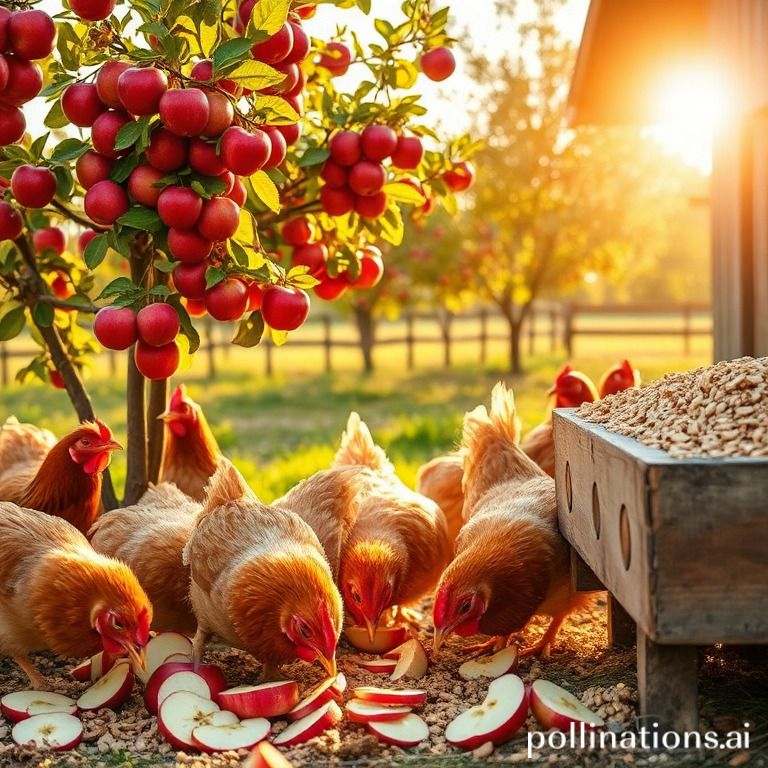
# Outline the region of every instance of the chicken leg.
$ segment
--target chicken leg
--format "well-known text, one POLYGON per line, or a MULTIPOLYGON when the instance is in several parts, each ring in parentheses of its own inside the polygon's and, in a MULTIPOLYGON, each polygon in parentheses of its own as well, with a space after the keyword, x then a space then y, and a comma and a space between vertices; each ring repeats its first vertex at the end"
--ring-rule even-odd
POLYGON ((29 679, 33 689, 38 690, 50 690, 50 685, 46 679, 32 664, 26 656, 17 656, 13 659, 25 673, 29 679))
POLYGON ((485 652, 490 651, 495 653, 501 650, 507 646, 512 636, 509 637, 501 635, 503 636, 493 636, 487 641, 475 644, 462 648, 462 653, 469 654, 480 655, 485 652))
POLYGON ((197 671, 200 665, 205 646, 211 634, 209 630, 205 629, 202 624, 198 624, 198 627, 192 643, 194 670, 197 671))
POLYGON ((566 613, 552 618, 551 622, 541 639, 533 645, 520 651, 520 656, 539 655, 544 659, 548 659, 560 628, 568 614, 566 613))

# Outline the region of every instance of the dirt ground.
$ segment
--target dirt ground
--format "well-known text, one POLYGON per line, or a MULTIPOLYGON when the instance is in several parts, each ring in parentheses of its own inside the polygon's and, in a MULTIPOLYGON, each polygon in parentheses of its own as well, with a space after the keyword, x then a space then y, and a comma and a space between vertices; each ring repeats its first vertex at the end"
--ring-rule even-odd
MULTIPOLYGON (((443 733, 448 722, 461 711, 483 700, 488 683, 460 680, 456 671, 464 657, 460 650, 465 641, 453 640, 431 667, 426 677, 410 686, 427 688, 428 700, 420 713, 430 727, 430 740, 408 751, 381 744, 360 725, 347 722, 322 736, 285 752, 297 767, 352 766, 359 768, 381 768, 388 766, 460 767, 497 765, 644 766, 768 766, 768 655, 765 648, 739 649, 706 649, 701 652, 701 701, 702 727, 722 733, 742 728, 743 722, 750 722, 750 749, 692 750, 668 753, 620 750, 610 752, 537 749, 529 759, 527 730, 540 731, 532 716, 519 736, 487 755, 461 752, 446 743, 443 733)), ((605 600, 599 598, 593 607, 573 616, 564 627, 552 657, 547 660, 524 658, 518 672, 527 683, 541 676, 567 688, 606 718, 610 730, 621 731, 635 728, 636 684, 633 650, 615 651, 606 646, 605 600)), ((176 752, 159 736, 155 718, 146 714, 138 682, 131 699, 117 712, 85 713, 85 740, 74 752, 46 754, 14 746, 10 738, 10 724, 0 719, 0 767, 38 766, 49 768, 92 766, 99 768, 175 765, 196 768, 237 765, 244 756, 233 753, 210 757, 176 752)), ((260 665, 245 653, 223 648, 209 650, 205 660, 221 665, 231 685, 255 682, 260 665)), ((35 660, 56 691, 77 697, 86 685, 73 681, 68 673, 75 662, 39 656, 35 660)), ((347 698, 358 685, 387 685, 387 677, 366 672, 355 663, 356 652, 341 643, 338 668, 346 674, 349 685, 347 698)), ((0 660, 0 694, 27 688, 26 679, 9 659, 0 660)), ((303 693, 323 677, 319 666, 297 663, 285 669, 287 676, 297 680, 303 693)), ((532 642, 544 625, 534 623, 521 641, 532 642)), ((276 722, 273 734, 285 727, 285 722, 276 722)))

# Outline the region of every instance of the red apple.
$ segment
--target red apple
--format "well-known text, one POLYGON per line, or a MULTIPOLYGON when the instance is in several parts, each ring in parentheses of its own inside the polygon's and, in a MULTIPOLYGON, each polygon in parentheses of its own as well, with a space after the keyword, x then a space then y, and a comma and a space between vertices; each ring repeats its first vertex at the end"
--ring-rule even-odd
POLYGON ((274 329, 287 331, 294 330, 303 324, 309 313, 310 302, 307 293, 297 288, 278 286, 270 286, 265 292, 262 303, 262 315, 266 323, 274 329))
POLYGON ((231 193, 234 188, 234 185, 236 177, 235 174, 229 171, 226 171, 218 176, 219 180, 223 182, 225 186, 224 190, 220 194, 226 197, 231 193))
POLYGON ((298 687, 294 681, 286 680, 259 684, 251 686, 245 685, 225 690, 218 694, 217 701, 221 708, 234 713, 241 718, 264 717, 276 717, 286 714, 297 704, 299 698, 298 687))
MULTIPOLYGON (((211 60, 203 59, 195 64, 190 73, 192 78, 204 83, 212 83, 213 68, 211 60)), ((214 83, 220 88, 236 96, 241 90, 235 81, 228 79, 219 79, 214 83)))
POLYGON ((98 21, 106 19, 110 16, 116 6, 117 0, 69 0, 69 5, 72 11, 81 19, 87 21, 98 21))
POLYGON ((369 672, 377 674, 391 674, 395 669, 398 662, 394 659, 375 659, 371 660, 361 660, 358 665, 369 672))
POLYGON ((379 217, 386 211, 388 203, 387 195, 382 191, 370 196, 355 196, 354 203, 354 209, 361 217, 371 219, 379 217))
POLYGON ((161 347, 173 341, 179 333, 180 327, 179 317, 175 309, 169 304, 161 302, 147 305, 137 313, 136 320, 138 335, 143 342, 152 346, 161 347))
POLYGON ((17 167, 13 172, 10 183, 11 190, 18 204, 24 207, 37 209, 45 207, 53 198, 56 192, 56 178, 52 171, 47 168, 25 164, 17 167))
POLYGON ((98 96, 104 104, 113 109, 122 109, 122 103, 119 97, 118 86, 118 81, 121 74, 132 66, 130 62, 110 60, 101 65, 95 80, 98 96))
POLYGON ((91 127, 98 116, 104 112, 107 108, 98 96, 97 86, 93 83, 74 83, 64 90, 61 97, 61 107, 68 120, 73 124, 80 127, 91 127))
POLYGON ((240 207, 233 201, 226 197, 215 197, 203 203, 202 212, 197 222, 197 228, 201 235, 210 240, 217 241, 229 239, 237 232, 240 218, 240 207))
POLYGON ((363 154, 368 160, 375 161, 380 161, 391 156, 396 149, 398 141, 396 133, 389 126, 381 125, 370 125, 364 129, 361 135, 361 146, 363 154))
POLYGON ((413 638, 405 643, 401 646, 400 654, 397 660, 397 665, 390 678, 393 682, 404 678, 419 679, 425 675, 428 667, 428 659, 422 645, 418 639, 413 638))
POLYGON ((321 734, 341 722, 343 715, 335 701, 329 701, 303 718, 292 723, 273 739, 273 744, 281 746, 293 746, 309 740, 321 734))
POLYGON ((147 378, 154 380, 166 379, 173 375, 179 367, 179 350, 175 341, 161 347, 154 347, 138 341, 134 349, 134 359, 139 372, 147 378))
POLYGON ((379 654, 388 652, 404 643, 408 635, 406 628, 402 626, 382 627, 377 628, 373 642, 369 639, 367 628, 360 626, 347 626, 344 630, 344 634, 351 645, 360 650, 370 653, 379 654))
POLYGON ((187 660, 191 660, 193 652, 191 641, 188 637, 176 632, 164 632, 154 636, 147 645, 146 654, 146 670, 134 670, 142 681, 146 683, 155 670, 163 664, 171 657, 182 656, 187 660))
POLYGON ((300 246, 309 242, 312 237, 313 231, 307 219, 303 217, 298 217, 284 222, 280 229, 280 233, 284 241, 291 246, 300 246))
POLYGON ((213 242, 204 238, 195 230, 187 230, 171 228, 168 233, 168 247, 171 254, 174 258, 187 264, 196 264, 206 260, 211 254, 213 247, 213 242))
POLYGON ((112 158, 116 158, 127 154, 131 149, 115 150, 115 144, 118 133, 125 125, 134 121, 127 113, 120 111, 107 111, 99 115, 93 123, 91 138, 94 149, 101 154, 112 158))
POLYGON ((397 168, 407 170, 412 170, 418 167, 421 161, 423 154, 423 146, 419 137, 413 136, 400 136, 397 140, 397 144, 394 151, 391 155, 392 165, 397 168))
POLYGON ((290 721, 294 721, 299 720, 308 715, 329 701, 338 697, 338 693, 334 686, 336 682, 336 677, 324 681, 317 686, 291 709, 285 716, 290 721))
POLYGON ((176 266, 173 272, 173 280, 177 290, 181 295, 189 299, 200 301, 204 298, 206 287, 206 283, 205 274, 209 264, 205 260, 199 263, 187 264, 182 263, 176 266))
POLYGON ((127 212, 129 207, 128 198, 122 186, 110 180, 105 180, 98 182, 87 190, 84 200, 84 208, 86 213, 95 224, 110 225, 127 212))
POLYGON ((0 92, 5 89, 8 83, 10 72, 7 60, 1 53, 0 56, 0 92))
POLYGON ((76 162, 75 169, 76 175, 79 182, 84 189, 88 190, 97 183, 109 179, 110 174, 115 163, 114 159, 89 150, 79 157, 76 162))
POLYGON ((104 651, 100 651, 71 670, 72 677, 81 682, 94 682, 99 679, 112 668, 119 658, 106 653, 104 651))
POLYGON ((197 223, 203 208, 203 200, 195 191, 189 188, 172 185, 162 189, 157 202, 157 209, 161 220, 166 226, 177 229, 191 229, 197 223))
POLYGON ((198 748, 192 737, 192 732, 202 725, 236 723, 238 719, 230 713, 222 713, 218 705, 212 701, 190 692, 178 691, 169 695, 162 703, 159 710, 157 719, 158 729, 168 742, 176 749, 187 750, 198 748))
POLYGON ((249 757, 244 764, 244 768, 294 768, 294 764, 287 760, 277 748, 267 741, 262 741, 254 747, 249 757))
POLYGON ((58 270, 51 284, 51 287, 55 296, 60 299, 65 300, 73 296, 76 292, 68 276, 65 272, 58 270))
POLYGON ((168 89, 168 82, 167 77, 163 71, 151 66, 147 67, 129 67, 120 74, 117 82, 118 96, 124 108, 133 115, 145 116, 157 114, 161 99, 168 89))
POLYGON ((151 714, 156 714, 161 702, 159 696, 161 688, 168 679, 179 673, 187 673, 192 672, 202 679, 209 689, 205 696, 209 698, 215 698, 219 693, 227 688, 227 682, 220 668, 214 665, 199 665, 196 671, 193 662, 180 662, 164 663, 157 667, 147 681, 144 696, 145 705, 151 714))
POLYGON ((297 143, 301 135, 301 124, 297 123, 293 124, 274 126, 284 137, 288 146, 292 146, 297 143))
POLYGON ((523 682, 517 675, 508 674, 494 680, 490 683, 486 697, 482 704, 470 708, 451 721, 445 731, 446 740, 453 745, 467 750, 476 748, 489 741, 497 745, 509 740, 524 724, 528 714, 528 697, 523 682))
POLYGON ((382 705, 393 705, 415 707, 421 706, 426 702, 427 694, 425 690, 419 689, 388 689, 372 687, 359 687, 354 689, 354 694, 355 698, 360 699, 382 705))
POLYGON ((33 244, 37 253, 42 253, 47 250, 51 250, 60 256, 66 249, 66 237, 62 229, 53 226, 35 230, 33 237, 33 244))
POLYGON ((207 290, 204 298, 206 309, 213 318, 223 322, 238 320, 244 313, 248 304, 248 290, 242 280, 235 278, 228 278, 207 290))
POLYGON ((200 135, 207 125, 210 114, 209 104, 204 91, 197 88, 190 88, 180 89, 170 89, 160 98, 159 109, 160 118, 167 129, 178 136, 186 137, 200 135))
POLYGON ((154 130, 151 135, 149 147, 145 151, 148 162, 154 167, 161 171, 172 171, 181 168, 187 161, 187 141, 162 127, 154 130))
POLYGON ((329 70, 332 76, 339 76, 345 74, 351 62, 352 57, 351 52, 347 45, 339 42, 329 42, 326 46, 325 51, 319 56, 318 65, 329 70))
POLYGON ((567 732, 574 726, 578 729, 582 723, 588 729, 602 728, 605 724, 604 720, 585 706, 570 692, 546 680, 538 679, 533 682, 530 691, 530 710, 544 730, 556 729, 567 732))
POLYGON ((368 730, 384 742, 405 748, 415 746, 421 742, 428 741, 430 733, 427 724, 417 714, 408 714, 396 720, 368 720, 368 730))
POLYGON ((4 6, 0 6, 0 50, 7 50, 8 32, 8 26, 12 13, 10 9, 4 6))
POLYGON ((386 181, 386 173, 384 168, 381 163, 362 160, 351 167, 349 174, 349 186, 355 194, 359 195, 368 196, 373 195, 381 191, 386 181))
POLYGON ((234 201, 238 206, 243 207, 247 199, 247 190, 239 177, 235 177, 232 189, 228 192, 225 196, 234 201))
POLYGON ((19 108, 12 106, 7 106, 0 104, 0 146, 6 146, 17 142, 23 137, 26 127, 26 121, 23 113, 19 108))
POLYGON ((262 168, 269 158, 272 151, 272 145, 267 134, 263 131, 256 129, 250 132, 239 126, 231 126, 223 134, 220 145, 221 156, 227 168, 234 174, 242 176, 249 176, 262 168))
POLYGON ((205 307, 204 301, 200 300, 190 299, 185 298, 183 302, 187 310, 188 314, 192 317, 204 317, 207 313, 205 307))
POLYGON ((309 37, 299 22, 291 20, 289 22, 293 35, 293 45, 291 51, 285 59, 285 63, 290 63, 299 64, 305 59, 309 52, 311 43, 309 37))
POLYGON ((61 694, 44 691, 18 691, 4 695, 0 701, 0 710, 5 717, 13 722, 19 722, 32 716, 51 713, 65 713, 74 715, 77 711, 77 706, 74 700, 61 694))
POLYGON ((292 266, 307 266, 310 274, 314 276, 318 276, 325 271, 327 257, 328 255, 326 247, 322 244, 316 243, 297 246, 294 250, 292 256, 292 266))
POLYGON ((150 165, 146 164, 144 165, 139 165, 131 174, 128 180, 128 192, 135 201, 142 205, 153 208, 157 206, 158 200, 162 190, 159 186, 154 186, 164 178, 166 174, 150 165))
POLYGON ((410 706, 383 705, 359 699, 353 699, 347 703, 345 709, 348 719, 353 722, 366 723, 373 721, 380 721, 397 720, 412 712, 410 706))
POLYGON ((351 212, 354 209, 356 198, 353 192, 347 187, 335 188, 324 186, 320 191, 320 200, 323 210, 331 216, 341 216, 351 212))
POLYGON ((76 717, 70 714, 58 713, 38 715, 28 718, 14 726, 11 733, 13 741, 20 746, 31 746, 36 749, 48 749, 56 751, 65 751, 73 749, 81 742, 83 727, 82 722, 76 717))
POLYGON ((38 64, 12 55, 6 55, 5 60, 8 67, 8 83, 0 95, 0 101, 7 105, 19 107, 29 101, 39 94, 43 83, 42 69, 38 64))
POLYGON ((378 284, 382 277, 384 272, 384 266, 380 251, 372 246, 361 249, 360 270, 360 275, 353 281, 353 286, 358 289, 368 289, 373 287, 378 284))
POLYGON ((343 130, 334 135, 329 142, 329 147, 331 159, 336 163, 342 166, 351 166, 358 162, 362 159, 362 147, 360 134, 353 131, 343 130))
POLYGON ((121 308, 108 306, 99 310, 94 318, 93 331, 100 344, 108 349, 119 351, 126 349, 136 342, 137 336, 136 315, 132 309, 127 307, 121 308))
POLYGON ((518 661, 518 650, 516 645, 511 645, 494 654, 473 659, 463 663, 459 668, 458 672, 460 677, 465 680, 484 678, 496 678, 516 670, 518 661))
POLYGON ((18 238, 23 229, 23 220, 18 210, 6 201, 0 201, 0 240, 14 240, 18 238))
POLYGON ((348 180, 349 172, 345 167, 337 163, 331 159, 327 159, 319 177, 325 181, 326 185, 332 188, 348 187, 348 180))
POLYGON ((247 288, 248 292, 248 302, 246 310, 248 312, 252 312, 261 308, 264 293, 266 289, 264 286, 254 281, 248 284, 247 288))
POLYGON ((192 741, 204 752, 213 753, 251 748, 266 738, 271 728, 269 721, 263 718, 254 718, 231 724, 209 724, 196 727, 192 732, 192 741))
POLYGON ((445 172, 442 177, 447 186, 454 191, 463 191, 467 189, 474 183, 475 175, 474 166, 468 162, 461 162, 453 167, 451 170, 445 172))
POLYGON ((287 152, 287 143, 282 133, 278 131, 276 127, 266 127, 264 131, 269 139, 271 147, 270 153, 263 167, 267 169, 275 168, 281 165, 285 160, 287 152))
POLYGON ((79 256, 82 256, 88 244, 92 239, 98 235, 97 231, 91 230, 85 230, 79 235, 78 240, 77 247, 79 256))
POLYGON ((422 71, 429 79, 438 82, 447 79, 455 70, 456 65, 455 58, 451 50, 445 47, 437 47, 421 55, 420 63, 422 71))
POLYGON ((43 59, 50 55, 53 49, 56 37, 56 27, 51 17, 42 10, 32 9, 28 10, 18 10, 14 12, 8 22, 7 29, 7 43, 12 53, 24 59, 31 60, 43 59))
POLYGON ((336 277, 331 277, 324 271, 317 277, 321 282, 314 287, 314 293, 320 298, 327 301, 334 301, 341 297, 349 287, 349 283, 343 274, 336 277))
POLYGON ((77 705, 81 711, 93 711, 105 708, 114 708, 124 703, 131 693, 134 683, 134 677, 129 661, 122 661, 114 665, 111 670, 97 681, 78 698, 77 705))
POLYGON ((218 137, 231 125, 234 117, 234 110, 231 102, 224 94, 213 91, 206 91, 205 95, 208 100, 209 108, 209 118, 201 132, 204 137, 218 137))
POLYGON ((275 35, 273 35, 263 42, 255 45, 251 49, 251 53, 254 59, 270 64, 275 64, 284 60, 290 53, 293 47, 293 31, 291 25, 286 22, 275 35))

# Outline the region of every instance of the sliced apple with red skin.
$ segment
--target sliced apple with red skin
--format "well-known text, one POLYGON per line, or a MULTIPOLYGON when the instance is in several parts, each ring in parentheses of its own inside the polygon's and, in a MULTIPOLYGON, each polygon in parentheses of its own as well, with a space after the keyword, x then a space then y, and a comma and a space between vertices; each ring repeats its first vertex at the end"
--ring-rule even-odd
POLYGON ((291 746, 305 742, 321 734, 338 724, 343 718, 342 712, 338 705, 335 701, 330 701, 303 718, 292 723, 273 739, 273 744, 281 746, 291 746))
POLYGON ((114 708, 124 703, 130 695, 134 685, 134 675, 129 661, 122 661, 117 664, 105 675, 97 681, 81 695, 77 701, 78 708, 83 711, 92 711, 104 708, 114 708))
POLYGON ((582 722, 587 729, 601 728, 605 725, 604 720, 585 706, 570 692, 548 681, 539 679, 531 685, 530 696, 530 709, 538 722, 545 730, 554 729, 568 732, 572 724, 578 727, 582 722))
POLYGON ((396 666, 389 678, 393 681, 397 681, 403 678, 418 679, 422 677, 426 674, 429 662, 425 651, 419 640, 415 639, 411 639, 404 645, 399 657, 398 657, 396 666))
POLYGON ((393 659, 397 660, 400 656, 408 644, 409 640, 401 644, 383 654, 383 659, 393 659))
POLYGON ((150 640, 146 648, 146 670, 135 670, 137 676, 145 685, 157 668, 163 664, 170 656, 177 654, 183 654, 191 660, 192 656, 192 644, 189 638, 179 633, 168 632, 157 635, 150 640))
POLYGON ((269 742, 263 741, 255 746, 242 768, 293 768, 293 763, 286 759, 280 751, 269 742))
POLYGON ((224 725, 239 722, 234 713, 222 712, 217 704, 211 700, 186 691, 178 691, 169 695, 163 702, 159 710, 157 720, 159 730, 166 740, 175 748, 185 750, 198 748, 191 735, 196 728, 206 725, 224 725))
POLYGON ((509 740, 524 724, 528 714, 528 696, 522 680, 516 674, 508 674, 495 679, 490 683, 486 697, 482 704, 472 707, 461 714, 449 723, 445 732, 446 740, 453 745, 467 750, 476 748, 487 742, 497 745, 509 740))
POLYGON ((403 747, 411 747, 429 739, 429 728, 423 719, 417 715, 412 713, 395 720, 379 721, 369 721, 367 725, 369 730, 381 740, 387 743, 403 747))
POLYGON ((460 677, 465 680, 471 680, 481 678, 497 678, 505 674, 516 671, 518 662, 518 651, 517 646, 511 645, 494 654, 470 660, 460 666, 458 672, 460 677))
POLYGON ((268 736, 271 728, 270 722, 264 718, 252 718, 229 724, 209 724, 199 726, 192 731, 192 739, 200 750, 209 753, 246 749, 250 748, 262 741, 268 736))
POLYGON ((417 707, 422 705, 426 702, 427 694, 426 690, 420 689, 389 689, 373 687, 359 687, 354 689, 354 696, 359 699, 383 705, 397 705, 402 706, 417 707))
POLYGON ((233 712, 241 718, 272 717, 283 715, 295 707, 299 699, 298 687, 295 681, 276 681, 251 686, 243 685, 220 692, 215 699, 223 709, 233 712))
POLYGON ((119 657, 112 656, 101 651, 83 662, 71 670, 71 675, 77 680, 81 682, 94 682, 99 679, 112 668, 119 657))
MULTIPOLYGON (((156 714, 160 703, 159 696, 160 690, 168 678, 178 673, 185 672, 193 673, 201 678, 207 686, 209 692, 201 694, 215 700, 216 696, 229 686, 220 668, 214 665, 200 665, 195 671, 193 662, 189 661, 180 662, 166 662, 156 669, 146 684, 144 699, 147 710, 152 714, 156 714)), ((184 679, 176 681, 180 682, 184 679)))
POLYGON ((21 746, 30 744, 38 749, 50 749, 56 751, 63 751, 75 748, 81 741, 83 730, 82 722, 74 715, 63 713, 51 713, 31 716, 13 726, 11 735, 15 743, 21 746))
POLYGON ((344 634, 351 645, 361 651, 374 654, 380 654, 388 652, 405 642, 407 636, 407 630, 404 626, 385 627, 377 628, 373 642, 370 641, 367 628, 359 626, 349 626, 344 629, 344 634))
POLYGON ((20 691, 7 694, 0 699, 0 710, 5 717, 14 722, 19 722, 37 714, 62 713, 74 715, 77 711, 77 705, 74 700, 61 694, 43 691, 20 691))
POLYGON ((164 659, 162 666, 166 664, 173 663, 191 663, 192 659, 190 655, 182 653, 175 653, 164 659))
POLYGON ((342 673, 338 673, 333 683, 332 687, 336 694, 336 698, 342 698, 343 694, 347 688, 347 681, 346 676, 342 673))
POLYGON ((407 706, 388 705, 384 705, 361 699, 353 699, 346 703, 345 710, 349 721, 364 723, 375 721, 380 721, 396 720, 405 716, 411 713, 411 707, 407 706))
POLYGON ((369 672, 377 674, 390 674, 394 672, 397 664, 397 661, 393 659, 375 659, 373 660, 362 660, 359 662, 359 666, 369 672))
POLYGON ((300 701, 286 714, 286 718, 290 721, 295 721, 301 719, 322 706, 329 701, 341 697, 335 686, 338 678, 329 678, 318 685, 300 701))

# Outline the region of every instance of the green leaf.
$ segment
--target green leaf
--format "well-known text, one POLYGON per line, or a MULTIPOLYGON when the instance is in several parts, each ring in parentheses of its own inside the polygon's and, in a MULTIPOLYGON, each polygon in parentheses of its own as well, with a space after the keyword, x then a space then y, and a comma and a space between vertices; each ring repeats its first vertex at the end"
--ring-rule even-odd
POLYGON ((286 75, 276 70, 270 66, 262 62, 254 60, 248 60, 241 63, 227 75, 228 79, 234 80, 242 87, 251 90, 261 90, 280 83, 285 79, 286 75))
POLYGON ((7 341, 12 339, 19 335, 25 326, 26 322, 25 309, 22 305, 12 309, 4 315, 0 321, 0 341, 7 341))
POLYGON ((136 153, 132 153, 118 159, 115 163, 110 174, 110 179, 119 183, 126 181, 133 171, 139 165, 140 159, 136 153))
POLYGON ((205 275, 206 283, 206 290, 222 282, 226 277, 226 273, 222 270, 216 267, 209 267, 206 271, 205 275))
POLYGON ((260 0, 254 6, 247 30, 247 34, 250 38, 253 32, 266 32, 270 36, 277 33, 286 21, 290 7, 290 0, 260 0))
POLYGON ((222 194, 226 188, 226 184, 220 179, 216 177, 205 177, 201 176, 190 182, 190 187, 202 197, 209 199, 214 196, 222 194))
POLYGON ((163 226, 162 222, 156 211, 142 206, 133 206, 127 213, 120 217, 116 222, 121 225, 144 231, 157 231, 163 226))
POLYGON ((241 208, 239 216, 239 224, 237 229, 231 240, 240 244, 246 248, 253 248, 256 240, 256 234, 254 226, 254 222, 252 214, 244 208, 241 208))
POLYGON ((180 263, 179 261, 175 261, 158 259, 154 261, 153 265, 155 269, 159 272, 167 274, 172 272, 180 263))
POLYGON ((119 131, 116 137, 115 142, 114 150, 118 151, 130 148, 140 139, 143 131, 146 124, 143 120, 127 122, 119 131))
POLYGON ((261 115, 269 125, 284 125, 293 124, 299 122, 300 116, 286 100, 278 96, 254 95, 252 99, 254 112, 261 115))
POLYGON ((135 285, 131 279, 127 277, 120 277, 111 281, 103 290, 97 299, 104 299, 131 291, 136 292, 136 291, 143 292, 139 287, 135 285))
POLYGON ((153 35, 160 40, 164 39, 169 35, 169 31, 165 25, 158 21, 154 21, 152 22, 147 22, 138 27, 137 31, 142 32, 147 35, 153 35))
POLYGON ((384 185, 383 190, 387 195, 389 199, 406 203, 412 205, 420 206, 425 204, 426 200, 424 196, 417 190, 408 184, 400 182, 394 182, 384 185))
POLYGON ((51 169, 56 178, 56 195, 61 198, 66 199, 70 197, 74 187, 74 180, 71 172, 68 166, 58 165, 51 169))
POLYGON ((318 147, 314 147, 307 150, 298 161, 299 167, 310 167, 324 163, 330 155, 330 151, 326 148, 318 147))
POLYGON ((199 349, 200 343, 200 338, 193 324, 190 316, 186 308, 181 302, 181 296, 178 294, 171 294, 168 298, 168 303, 172 305, 176 310, 178 314, 182 333, 189 341, 189 354, 193 354, 199 349))
POLYGON ((102 263, 106 255, 108 247, 107 237, 103 235, 100 235, 91 239, 86 246, 83 255, 83 259, 86 265, 90 269, 95 269, 102 263))
POLYGON ((34 321, 38 326, 45 327, 49 327, 52 325, 54 318, 54 308, 50 303, 41 301, 35 304, 32 310, 32 316, 34 321))
POLYGON ((251 348, 258 345, 262 338, 265 329, 265 325, 260 311, 255 311, 239 323, 237 330, 232 340, 232 343, 245 348, 251 348))
POLYGON ((44 120, 44 124, 49 128, 54 129, 62 128, 71 125, 64 113, 59 100, 56 100, 53 104, 44 120))
POLYGON ((249 180, 254 193, 268 208, 276 213, 280 211, 280 199, 278 190, 274 183, 264 171, 258 171, 251 176, 249 180))
POLYGON ((213 68, 213 72, 214 76, 218 76, 236 65, 245 58, 246 54, 250 54, 250 49, 253 44, 250 40, 243 38, 236 38, 224 42, 217 47, 212 56, 213 68))
POLYGON ((152 287, 149 292, 151 296, 166 297, 170 295, 170 289, 165 285, 160 284, 152 287))
POLYGON ((53 151, 50 159, 55 162, 64 162, 76 159, 90 149, 90 144, 75 138, 68 138, 60 142, 53 151))
POLYGON ((384 39, 388 43, 394 32, 394 26, 384 19, 375 19, 374 26, 376 30, 384 39))
POLYGON ((402 242, 404 231, 404 226, 401 212, 395 203, 391 203, 384 215, 377 220, 381 231, 381 237, 386 241, 396 246, 402 242))
POLYGON ((38 95, 39 97, 46 98, 50 96, 58 95, 62 91, 70 84, 75 82, 75 77, 71 76, 65 76, 62 78, 60 77, 45 87, 38 95))
POLYGON ((47 132, 36 139, 31 145, 29 151, 32 158, 37 161, 41 159, 45 146, 51 133, 47 132))

